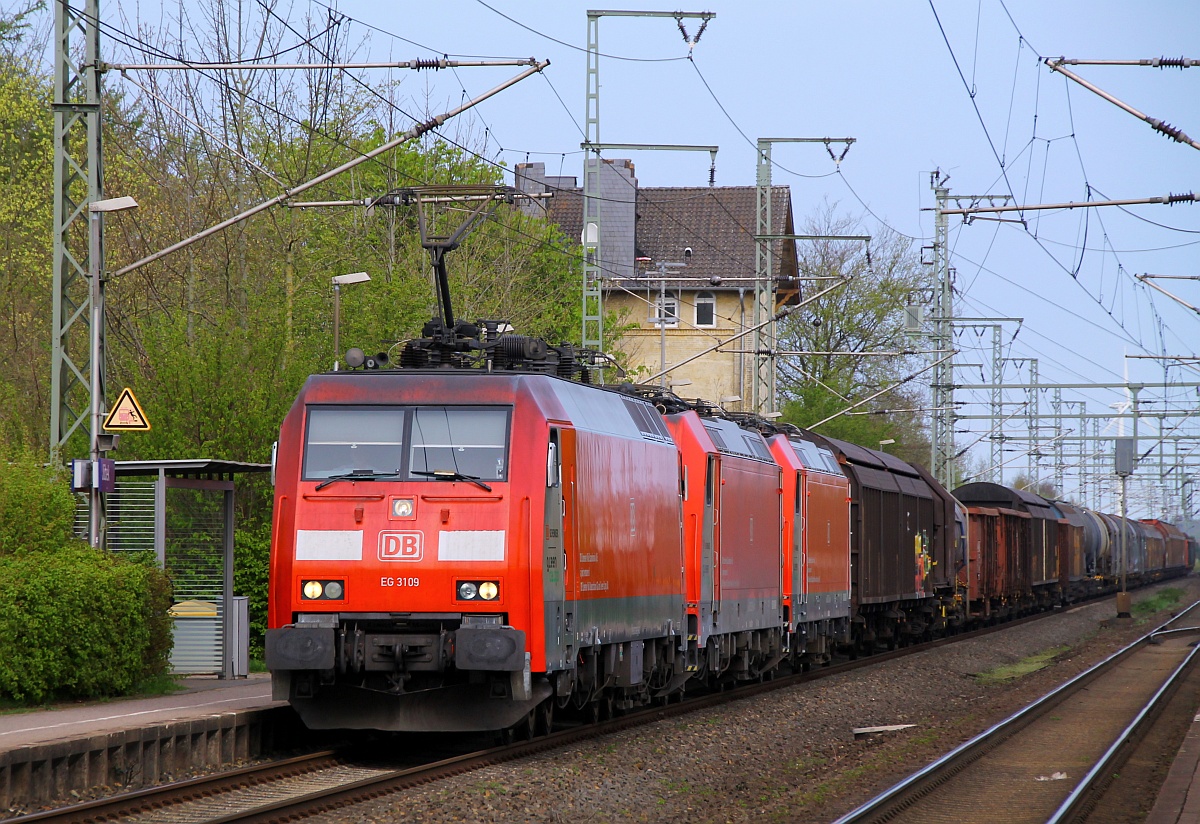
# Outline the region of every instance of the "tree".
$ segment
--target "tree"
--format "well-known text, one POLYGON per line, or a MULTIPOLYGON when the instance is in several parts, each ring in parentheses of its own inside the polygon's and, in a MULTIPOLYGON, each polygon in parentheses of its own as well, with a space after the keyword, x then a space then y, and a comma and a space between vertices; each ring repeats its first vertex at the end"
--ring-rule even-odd
POLYGON ((0 441, 48 452, 49 391, 52 307, 46 297, 52 293, 51 243, 52 203, 46 195, 51 186, 53 125, 50 111, 51 87, 49 75, 39 66, 38 59, 43 43, 30 33, 28 11, 0 20, 0 184, 5 192, 0 208, 0 305, 3 321, 0 343, 0 441))
MULTIPOLYGON (((840 278, 847 278, 846 284, 779 323, 779 349, 799 353, 780 359, 778 378, 784 421, 809 427, 838 414, 815 431, 877 449, 881 440, 895 439, 888 451, 915 462, 928 463, 930 446, 924 427, 926 396, 921 384, 905 380, 928 363, 916 353, 904 330, 904 310, 914 294, 930 287, 930 278, 906 240, 884 227, 874 232, 868 247, 857 241, 822 240, 801 244, 798 254, 801 278, 816 278, 810 291, 822 290, 840 278), (883 389, 875 400, 854 406, 883 389)), ((865 234, 860 220, 837 213, 836 206, 828 204, 808 218, 800 233, 816 235, 865 234)))
POLYGON ((1049 500, 1061 500, 1061 493, 1053 483, 1049 481, 1033 479, 1024 474, 1019 474, 1011 483, 1013 488, 1031 492, 1049 500))

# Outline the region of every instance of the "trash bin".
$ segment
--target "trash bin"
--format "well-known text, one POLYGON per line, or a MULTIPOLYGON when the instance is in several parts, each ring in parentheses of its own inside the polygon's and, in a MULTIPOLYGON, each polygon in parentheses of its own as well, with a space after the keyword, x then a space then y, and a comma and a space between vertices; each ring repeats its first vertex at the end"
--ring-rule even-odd
POLYGON ((170 658, 172 673, 183 675, 206 674, 219 674, 223 673, 222 658, 223 639, 219 604, 207 601, 187 600, 175 604, 167 611, 173 620, 173 633, 174 643, 170 658))
POLYGON ((250 625, 248 609, 249 605, 249 596, 233 596, 232 601, 231 630, 232 648, 230 678, 246 678, 249 673, 249 645, 250 625))

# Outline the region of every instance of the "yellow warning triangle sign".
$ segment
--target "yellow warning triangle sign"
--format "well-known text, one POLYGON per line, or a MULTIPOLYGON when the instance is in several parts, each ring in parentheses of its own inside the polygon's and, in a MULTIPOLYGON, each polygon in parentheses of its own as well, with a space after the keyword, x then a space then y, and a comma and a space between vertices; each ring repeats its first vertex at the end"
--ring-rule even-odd
POLYGON ((109 431, 149 431, 151 427, 140 405, 130 389, 126 387, 122 392, 114 407, 103 422, 102 428, 109 431))

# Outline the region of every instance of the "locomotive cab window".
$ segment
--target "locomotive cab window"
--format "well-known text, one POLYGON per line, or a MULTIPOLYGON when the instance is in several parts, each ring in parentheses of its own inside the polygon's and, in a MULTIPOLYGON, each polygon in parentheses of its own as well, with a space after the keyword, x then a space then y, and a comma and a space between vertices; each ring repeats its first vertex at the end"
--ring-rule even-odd
POLYGON ((448 472, 483 480, 505 480, 507 473, 508 410, 503 409, 436 407, 420 407, 415 409, 413 418, 408 471, 410 479, 429 480, 429 473, 448 472))
POLYGON ((303 477, 307 480, 346 479, 367 481, 397 479, 430 482, 448 478, 507 479, 509 412, 508 408, 363 406, 314 406, 308 410, 303 477))
POLYGON ((339 407, 317 407, 309 409, 304 460, 304 478, 309 479, 326 479, 338 475, 358 472, 396 475, 401 468, 404 455, 404 410, 393 407, 339 407))

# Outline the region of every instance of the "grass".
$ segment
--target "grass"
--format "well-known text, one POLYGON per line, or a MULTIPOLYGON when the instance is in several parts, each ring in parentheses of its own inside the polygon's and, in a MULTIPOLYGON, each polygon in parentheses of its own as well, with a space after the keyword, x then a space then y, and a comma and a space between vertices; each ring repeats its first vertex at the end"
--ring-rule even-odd
POLYGON ((187 689, 179 682, 178 677, 168 674, 155 675, 137 684, 126 694, 76 699, 50 700, 40 703, 32 703, 16 701, 10 698, 0 698, 0 715, 28 713, 61 707, 77 706, 83 704, 101 704, 121 699, 142 698, 168 695, 187 689))
POLYGON ((180 683, 177 676, 165 673, 147 679, 136 685, 132 695, 123 697, 148 697, 168 695, 187 689, 184 685, 180 683))
POLYGON ((1066 646, 1060 646, 1045 650, 1014 663, 997 667, 990 670, 975 674, 975 680, 984 685, 999 685, 1009 683, 1046 667, 1059 655, 1070 648, 1066 646))
POLYGON ((1184 597, 1184 590, 1174 587, 1168 587, 1158 591, 1152 596, 1144 599, 1132 605, 1131 611, 1135 617, 1144 618, 1174 606, 1184 597))

